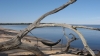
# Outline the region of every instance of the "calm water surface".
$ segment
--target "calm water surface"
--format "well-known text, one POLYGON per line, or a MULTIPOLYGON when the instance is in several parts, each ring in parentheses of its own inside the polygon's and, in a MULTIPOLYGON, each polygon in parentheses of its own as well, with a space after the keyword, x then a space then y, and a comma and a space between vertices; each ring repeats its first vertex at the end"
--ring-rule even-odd
MULTIPOLYGON (((63 44, 66 44, 66 39, 63 35, 63 32, 62 30, 64 30, 60 27, 46 27, 44 28, 38 28, 31 31, 34 35, 35 36, 39 37, 40 38, 44 38, 48 40, 50 40, 54 42, 55 42, 59 39, 62 38, 62 35, 63 37, 63 44)), ((83 35, 85 38, 89 46, 93 49, 99 49, 100 51, 100 42, 99 44, 100 40, 100 31, 91 30, 85 29, 78 29, 83 35)), ((20 30, 24 29, 29 25, 0 25, 1 26, 5 28, 13 29, 16 30, 20 30)), ((80 39, 78 40, 77 40, 71 43, 71 46, 74 47, 83 48, 83 45, 80 39)), ((66 29, 66 33, 69 38, 73 37, 72 36, 68 34, 71 33, 75 34, 75 35, 78 39, 79 37, 76 33, 69 29, 66 29)), ((85 25, 87 26, 96 28, 100 28, 100 25, 85 25)), ((31 35, 29 32, 28 35, 31 35)))

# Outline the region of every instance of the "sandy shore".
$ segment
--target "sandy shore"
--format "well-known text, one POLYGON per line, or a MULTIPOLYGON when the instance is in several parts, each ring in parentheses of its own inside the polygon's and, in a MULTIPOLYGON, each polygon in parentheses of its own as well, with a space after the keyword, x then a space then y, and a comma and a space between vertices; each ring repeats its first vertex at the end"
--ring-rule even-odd
MULTIPOLYGON (((53 54, 49 56, 77 56, 79 55, 69 54, 55 54, 61 52, 63 50, 65 50, 65 46, 64 45, 62 49, 61 46, 62 48, 61 44, 56 44, 58 45, 54 46, 52 51, 51 52, 50 47, 46 46, 39 41, 38 44, 40 51, 41 49, 43 53, 44 52, 46 54, 53 54)), ((0 42, 8 41, 10 39, 14 37, 14 36, 20 32, 21 31, 11 30, 13 29, 8 29, 0 28, 0 42)), ((12 50, 0 52, 1 53, 6 53, 11 56, 12 55, 33 55, 35 54, 26 50, 18 49, 14 49, 12 50)), ((34 36, 30 36, 29 35, 25 36, 22 40, 22 42, 28 43, 32 45, 33 45, 37 44, 37 40, 34 36)), ((50 41, 40 38, 37 39, 42 40, 49 42, 52 42, 50 41)))

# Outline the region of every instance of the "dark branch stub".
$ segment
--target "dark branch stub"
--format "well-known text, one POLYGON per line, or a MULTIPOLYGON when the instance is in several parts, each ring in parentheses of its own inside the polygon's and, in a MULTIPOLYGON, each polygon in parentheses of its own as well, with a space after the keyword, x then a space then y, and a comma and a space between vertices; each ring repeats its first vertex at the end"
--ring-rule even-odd
POLYGON ((72 33, 68 34, 74 36, 70 39, 78 40, 80 38, 76 38, 76 36, 72 33))

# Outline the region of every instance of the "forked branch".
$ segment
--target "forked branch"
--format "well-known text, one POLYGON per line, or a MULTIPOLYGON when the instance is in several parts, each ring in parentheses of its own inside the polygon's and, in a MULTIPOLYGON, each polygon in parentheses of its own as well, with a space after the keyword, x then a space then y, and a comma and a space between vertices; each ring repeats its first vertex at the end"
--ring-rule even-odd
MULTIPOLYGON (((52 23, 45 23, 41 24, 37 27, 63 27, 68 28, 72 30, 77 33, 82 41, 82 42, 84 46, 92 55, 93 56, 95 56, 95 54, 88 45, 85 39, 81 33, 77 30, 74 28, 73 27, 73 26, 68 24, 64 24, 52 23)), ((88 27, 85 29, 89 28, 87 29, 94 30, 92 29, 98 30, 100 28, 94 28, 88 27)))
POLYGON ((78 40, 77 39, 71 32, 69 35, 73 35, 72 40, 71 38, 68 42, 67 40, 67 44, 66 47, 65 52, 69 52, 68 51, 70 47, 70 43, 74 41, 74 40, 78 40))

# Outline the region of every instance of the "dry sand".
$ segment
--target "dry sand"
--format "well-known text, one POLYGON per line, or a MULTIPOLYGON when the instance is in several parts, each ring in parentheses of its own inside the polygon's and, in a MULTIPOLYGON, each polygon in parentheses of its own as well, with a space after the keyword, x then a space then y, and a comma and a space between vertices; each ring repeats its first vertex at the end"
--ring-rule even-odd
MULTIPOLYGON (((8 41, 9 39, 13 38, 16 34, 20 32, 21 31, 11 30, 13 29, 8 29, 0 28, 0 42, 8 41)), ((52 52, 49 47, 44 45, 39 41, 38 46, 39 44, 39 49, 43 51, 41 52, 44 52, 46 54, 54 54, 58 52, 61 52, 61 44, 56 44, 58 45, 54 46, 52 52)), ((12 49, 14 50, 10 50, 1 52, 0 53, 6 53, 11 56, 12 55, 33 55, 35 54, 26 50, 18 49, 12 49)), ((27 36, 29 35, 25 36, 22 40, 22 42, 28 43, 32 45, 37 44, 36 38, 32 36, 27 36)), ((58 54, 54 55, 49 55, 52 56, 77 56, 79 55, 67 54, 58 54)), ((40 38, 39 39, 39 40, 43 40, 49 42, 50 42, 50 41, 40 38)), ((65 49, 64 45, 62 49, 64 50, 65 49)))

